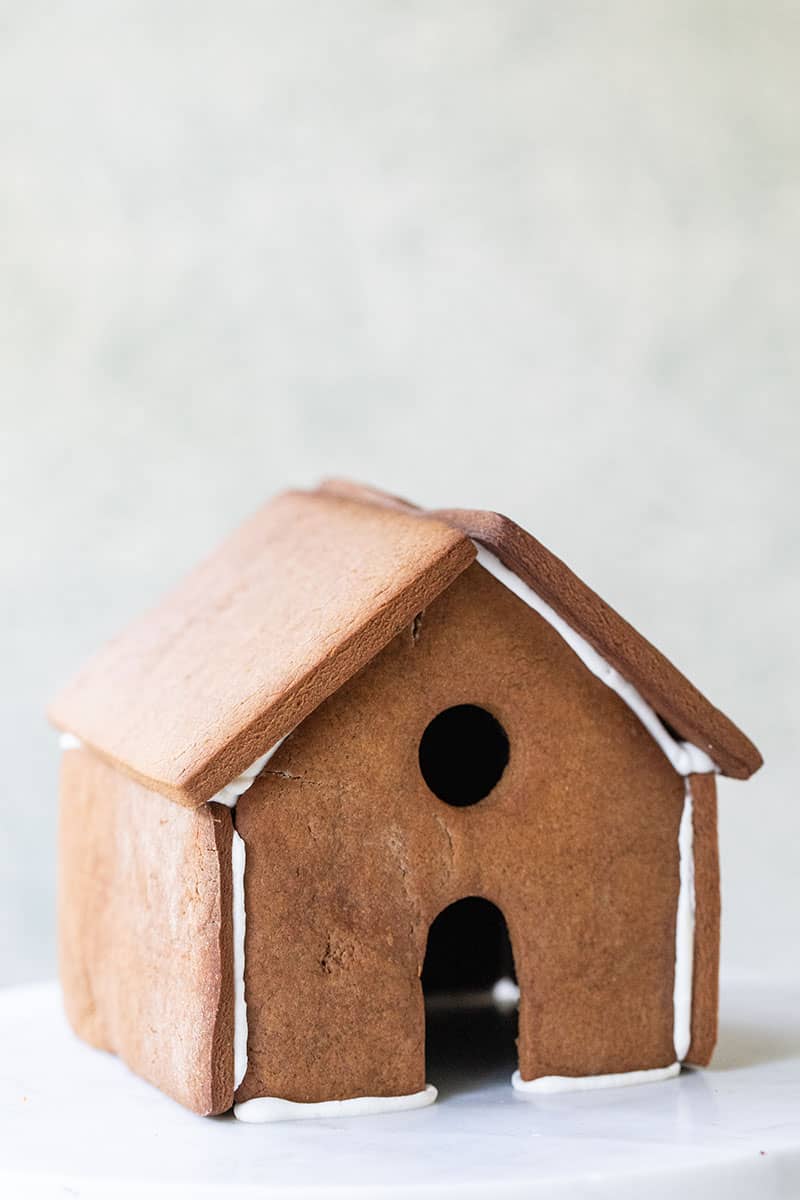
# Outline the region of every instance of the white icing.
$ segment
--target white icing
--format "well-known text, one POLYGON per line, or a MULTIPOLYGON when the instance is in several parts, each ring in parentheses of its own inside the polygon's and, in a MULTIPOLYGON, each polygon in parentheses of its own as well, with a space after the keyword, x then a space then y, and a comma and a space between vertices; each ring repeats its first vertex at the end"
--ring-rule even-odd
MULTIPOLYGON (((245 992, 245 944, 246 920, 244 882, 246 859, 246 848, 243 840, 234 828, 231 848, 232 878, 233 971, 234 975, 234 1090, 239 1087, 246 1073, 248 1028, 245 992)), ((278 741, 239 776, 211 798, 211 802, 221 803, 233 809, 241 795, 249 788, 286 739, 287 735, 278 741)))
POLYGON ((679 1062, 685 1059, 691 1040, 691 1017, 693 972, 695 905, 693 839, 693 808, 690 782, 687 778, 685 782, 685 799, 679 829, 679 891, 676 917, 673 1034, 674 1047, 676 1058, 679 1062))
POLYGON ((210 798, 210 802, 222 804, 232 808, 236 805, 239 797, 252 786, 253 782, 287 738, 283 737, 278 741, 235 779, 210 798))
POLYGON ((526 1081, 522 1079, 518 1070, 512 1074, 512 1086, 519 1095, 539 1095, 548 1093, 595 1090, 613 1087, 622 1087, 654 1082, 676 1076, 680 1073, 680 1062, 675 1062, 667 1067, 627 1072, 623 1073, 573 1077, 565 1076, 545 1076, 526 1081))
POLYGON ((437 1098, 437 1089, 428 1083, 423 1091, 412 1094, 388 1097, 359 1096, 344 1100, 332 1100, 308 1103, 296 1102, 274 1097, 256 1098, 234 1105, 234 1115, 241 1121, 249 1123, 263 1123, 288 1120, 352 1117, 415 1109, 431 1105, 437 1098))
POLYGON ((579 634, 574 630, 528 585, 508 568, 490 551, 476 543, 477 561, 500 582, 537 612, 565 641, 591 672, 619 696, 635 714, 660 747, 678 773, 684 776, 693 773, 709 773, 718 770, 711 758, 701 749, 688 742, 678 741, 671 736, 655 712, 634 686, 625 679, 579 634))
POLYGON ((59 742, 60 749, 64 751, 83 748, 81 740, 74 735, 68 732, 60 733, 59 742))
POLYGON ((246 853, 244 841, 234 828, 231 848, 232 884, 234 1003, 234 1089, 239 1087, 245 1075, 247 1066, 247 1014, 245 994, 245 928, 246 922, 244 884, 246 853))
MULTIPOLYGON (((232 914, 233 936, 234 1004, 234 1089, 239 1088, 247 1069, 247 1046, 248 1030, 245 991, 245 943, 246 921, 244 879, 246 860, 246 850, 244 841, 234 828, 232 843, 232 914)), ((253 783, 258 775, 284 742, 285 736, 277 742, 245 771, 213 797, 212 801, 224 804, 233 809, 239 798, 253 783)))

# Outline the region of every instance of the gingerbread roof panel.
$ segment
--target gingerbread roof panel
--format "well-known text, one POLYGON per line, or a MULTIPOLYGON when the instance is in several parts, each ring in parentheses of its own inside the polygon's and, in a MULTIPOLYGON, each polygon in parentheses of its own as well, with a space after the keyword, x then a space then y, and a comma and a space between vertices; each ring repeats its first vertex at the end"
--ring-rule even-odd
POLYGON ((371 487, 333 478, 320 487, 325 494, 353 499, 399 513, 417 514, 419 518, 442 520, 492 551, 503 564, 533 590, 635 688, 660 717, 678 736, 705 751, 724 775, 746 780, 763 764, 762 756, 753 743, 726 715, 714 706, 670 661, 587 585, 560 559, 513 521, 498 513, 475 510, 449 510, 425 511, 405 500, 371 487))
POLYGON ((211 798, 351 677, 463 571, 475 557, 475 548, 467 535, 447 523, 333 494, 288 492, 264 506, 160 603, 94 656, 50 706, 50 719, 136 779, 181 803, 195 805, 211 798))

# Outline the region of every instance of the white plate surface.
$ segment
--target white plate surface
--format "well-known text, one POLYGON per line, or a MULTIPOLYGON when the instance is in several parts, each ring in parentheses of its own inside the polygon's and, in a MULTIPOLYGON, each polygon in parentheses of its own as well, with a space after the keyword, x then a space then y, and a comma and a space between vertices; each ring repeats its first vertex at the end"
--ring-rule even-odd
POLYGON ((513 1063, 512 1019, 487 1010, 434 1015, 429 1079, 440 1088, 440 1101, 431 1108, 382 1116, 249 1126, 227 1117, 204 1119, 193 1116, 129 1073, 116 1059, 83 1046, 70 1033, 61 1014, 58 989, 51 984, 0 992, 0 1194, 4 1197, 177 1200, 343 1198, 548 1197, 693 1198, 792 1197, 800 1196, 800 984, 730 981, 724 985, 720 1042, 713 1070, 684 1072, 675 1080, 614 1091, 519 1098, 508 1085, 513 1063))

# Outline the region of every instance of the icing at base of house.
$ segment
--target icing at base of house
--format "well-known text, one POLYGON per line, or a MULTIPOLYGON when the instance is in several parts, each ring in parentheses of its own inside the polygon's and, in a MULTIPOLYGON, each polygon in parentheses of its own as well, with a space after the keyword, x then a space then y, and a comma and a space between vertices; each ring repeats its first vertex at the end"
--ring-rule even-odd
POLYGON ((531 1080, 523 1080, 518 1070, 513 1073, 511 1081, 515 1092, 521 1095, 539 1095, 549 1093, 596 1090, 605 1088, 630 1086, 653 1082, 677 1076, 681 1068, 681 1063, 677 1061, 665 1067, 612 1074, 605 1074, 590 1076, 544 1076, 531 1080))
POLYGON ((256 1098, 234 1105, 234 1114, 238 1120, 249 1123, 265 1123, 285 1120, 351 1117, 417 1109, 432 1104, 437 1098, 437 1089, 429 1083, 422 1091, 412 1094, 389 1097, 375 1097, 361 1096, 348 1099, 306 1103, 290 1101, 281 1098, 271 1097, 256 1098))

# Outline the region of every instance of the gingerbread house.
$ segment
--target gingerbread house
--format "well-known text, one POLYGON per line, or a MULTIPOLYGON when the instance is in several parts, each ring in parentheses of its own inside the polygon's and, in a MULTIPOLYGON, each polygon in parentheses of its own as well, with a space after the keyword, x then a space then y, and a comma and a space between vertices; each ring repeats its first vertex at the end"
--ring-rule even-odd
POLYGON ((116 1053, 136 1072, 199 1114, 234 1111, 249 1120, 413 1107, 435 1098, 425 1072, 425 1013, 421 973, 432 922, 465 897, 484 897, 506 918, 519 990, 517 1091, 526 1093, 656 1080, 709 1061, 716 1038, 720 908, 714 774, 745 779, 762 764, 754 745, 653 647, 536 540, 503 516, 473 511, 424 512, 382 493, 340 482, 280 496, 265 506, 163 601, 91 660, 51 707, 51 719, 63 733, 60 835, 60 960, 66 1011, 76 1032, 89 1043, 116 1053))

